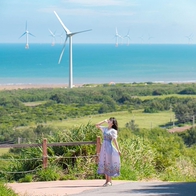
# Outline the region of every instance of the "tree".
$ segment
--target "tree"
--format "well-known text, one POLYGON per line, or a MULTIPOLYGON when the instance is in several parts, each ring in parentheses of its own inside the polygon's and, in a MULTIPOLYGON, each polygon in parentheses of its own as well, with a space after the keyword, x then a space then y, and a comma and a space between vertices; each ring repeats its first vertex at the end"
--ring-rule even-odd
POLYGON ((133 131, 139 131, 139 128, 137 124, 135 124, 135 120, 132 119, 132 120, 127 123, 126 123, 125 127, 133 131))

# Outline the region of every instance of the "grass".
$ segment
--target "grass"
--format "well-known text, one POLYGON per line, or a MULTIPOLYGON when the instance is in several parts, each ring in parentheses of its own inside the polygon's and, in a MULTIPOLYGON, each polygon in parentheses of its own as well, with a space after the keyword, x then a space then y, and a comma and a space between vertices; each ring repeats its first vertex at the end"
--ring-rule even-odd
POLYGON ((160 98, 158 99, 163 99, 171 97, 184 98, 196 98, 196 95, 187 95, 173 94, 168 94, 170 95, 166 95, 154 96, 134 96, 136 97, 142 100, 142 101, 151 99, 160 98))
POLYGON ((10 148, 0 148, 0 156, 6 153, 8 153, 9 149, 10 148))
POLYGON ((120 127, 125 127, 126 123, 132 121, 130 120, 135 120, 135 124, 136 124, 141 128, 145 128, 147 129, 165 125, 166 124, 170 122, 172 117, 174 116, 174 113, 170 111, 166 111, 157 113, 143 113, 143 110, 136 110, 131 113, 127 111, 109 113, 100 115, 94 115, 86 117, 77 118, 64 120, 65 121, 56 121, 50 122, 47 124, 52 124, 53 126, 60 127, 64 127, 68 128, 76 126, 85 125, 90 122, 90 123, 95 124, 98 122, 113 116, 118 120, 119 126, 120 127))
POLYGON ((13 190, 2 183, 0 181, 0 196, 18 196, 18 194, 16 194, 13 190))

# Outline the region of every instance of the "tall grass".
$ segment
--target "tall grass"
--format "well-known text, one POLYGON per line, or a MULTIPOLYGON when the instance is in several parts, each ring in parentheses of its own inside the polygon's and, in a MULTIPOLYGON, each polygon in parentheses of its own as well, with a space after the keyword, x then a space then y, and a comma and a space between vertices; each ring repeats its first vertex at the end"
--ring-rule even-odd
MULTIPOLYGON (((144 180, 155 179, 167 181, 196 181, 196 153, 195 148, 187 148, 184 144, 182 140, 178 135, 169 133, 165 130, 159 128, 151 129, 142 129, 133 131, 127 128, 122 128, 119 132, 118 137, 119 145, 122 153, 121 160, 121 175, 115 179, 126 180, 144 180)), ((31 164, 25 161, 17 161, 7 164, 1 165, 1 170, 5 169, 13 172, 18 169, 23 170, 31 170, 41 168, 31 175, 33 176, 22 174, 24 175, 15 175, 10 174, 9 179, 23 182, 25 181, 41 181, 75 179, 99 179, 105 177, 97 174, 96 151, 96 145, 83 146, 48 147, 48 168, 44 170, 41 170, 42 162, 35 162, 31 164)), ((56 132, 48 138, 48 143, 55 142, 96 141, 97 136, 102 134, 93 124, 86 124, 88 125, 77 127, 72 127, 72 129, 61 131, 60 130, 56 132)), ((30 148, 17 151, 12 156, 16 158, 23 158, 38 157, 42 156, 39 148, 30 148)), ((2 178, 7 176, 1 176, 2 178)))
POLYGON ((19 195, 15 193, 12 189, 8 187, 4 184, 0 182, 0 196, 17 196, 19 195))

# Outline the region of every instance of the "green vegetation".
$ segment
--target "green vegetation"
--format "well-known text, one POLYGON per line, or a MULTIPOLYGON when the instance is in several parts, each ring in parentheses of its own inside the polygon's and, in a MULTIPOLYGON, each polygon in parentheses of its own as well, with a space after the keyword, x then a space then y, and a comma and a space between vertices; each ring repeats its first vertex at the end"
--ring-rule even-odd
POLYGON ((18 194, 16 194, 13 190, 2 183, 0 181, 0 196, 18 196, 18 194))
POLYGON ((0 148, 0 156, 9 152, 9 148, 0 148))
MULTIPOLYGON (((121 174, 117 179, 131 180, 156 179, 167 181, 196 181, 196 131, 194 127, 187 131, 182 133, 168 133, 167 129, 173 128, 173 124, 181 126, 188 124, 193 124, 193 118, 196 114, 196 92, 194 91, 196 84, 137 84, 98 85, 91 88, 89 84, 82 88, 66 89, 33 89, 5 91, 0 91, 0 143, 17 143, 19 138, 21 143, 41 143, 43 138, 48 138, 48 143, 59 142, 96 141, 97 136, 102 135, 94 126, 95 123, 114 115, 118 120, 120 127, 118 140, 122 153, 121 163, 122 162, 121 174)), ((25 182, 49 180, 84 179, 94 179, 103 178, 103 176, 97 175, 97 167, 95 154, 96 150, 96 145, 83 145, 79 146, 58 146, 48 147, 48 165, 47 169, 42 169, 42 148, 38 147, 11 149, 7 152, 6 150, 0 148, 0 180, 25 182)))
POLYGON ((118 120, 120 128, 121 128, 125 127, 126 123, 132 120, 140 127, 138 128, 143 128, 150 129, 150 128, 162 126, 168 123, 170 123, 171 119, 174 115, 174 113, 169 111, 165 111, 157 113, 144 113, 143 110, 133 110, 131 113, 127 111, 109 113, 96 115, 88 116, 60 121, 53 121, 46 124, 49 125, 57 127, 61 127, 70 128, 74 126, 78 126, 83 125, 90 123, 94 124, 104 119, 108 118, 108 116, 115 116, 118 120))
MULTIPOLYGON (((186 143, 190 145, 188 148, 183 138, 179 133, 172 134, 160 128, 155 128, 150 130, 144 129, 138 129, 137 126, 128 126, 119 130, 119 143, 122 153, 122 159, 121 157, 122 166, 121 175, 116 179, 131 180, 157 179, 165 181, 196 181, 196 147, 195 143, 186 143)), ((0 162, 0 170, 5 172, 0 174, 1 179, 5 179, 9 181, 29 182, 34 181, 66 180, 67 179, 93 179, 104 178, 101 176, 97 175, 97 167, 95 154, 96 150, 96 145, 83 145, 81 146, 58 146, 48 147, 48 169, 42 169, 42 149, 39 147, 20 149, 12 149, 8 154, 1 156, 2 160, 0 162), (22 171, 32 171, 30 174, 21 172, 22 171)), ((96 129, 94 125, 88 124, 87 125, 62 131, 59 130, 47 137, 49 143, 56 142, 95 141, 97 136, 101 134, 99 130, 96 129)), ((40 143, 42 141, 36 141, 40 143)), ((187 137, 189 133, 187 132, 187 137)))

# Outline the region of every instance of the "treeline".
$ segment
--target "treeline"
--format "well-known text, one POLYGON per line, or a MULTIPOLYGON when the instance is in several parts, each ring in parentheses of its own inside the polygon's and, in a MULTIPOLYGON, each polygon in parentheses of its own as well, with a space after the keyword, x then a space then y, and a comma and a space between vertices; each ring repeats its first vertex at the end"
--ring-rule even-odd
POLYGON ((175 95, 196 95, 196 84, 156 84, 148 83, 146 84, 123 84, 109 85, 105 84, 92 87, 87 86, 80 88, 66 89, 62 88, 46 89, 25 89, 0 91, 0 142, 3 141, 16 140, 20 133, 15 131, 19 127, 25 127, 34 124, 40 124, 55 120, 62 120, 90 115, 107 113, 109 112, 124 111, 126 110, 131 112, 132 110, 143 109, 144 112, 150 113, 168 110, 172 110, 175 112, 175 116, 178 121, 178 124, 183 123, 191 123, 196 113, 196 98, 186 96, 183 98, 175 95), (28 106, 26 102, 40 102, 32 106, 28 106), (141 99, 141 96, 153 96, 150 98, 141 99), (164 98, 164 95, 169 95, 172 94, 173 96, 164 98))

